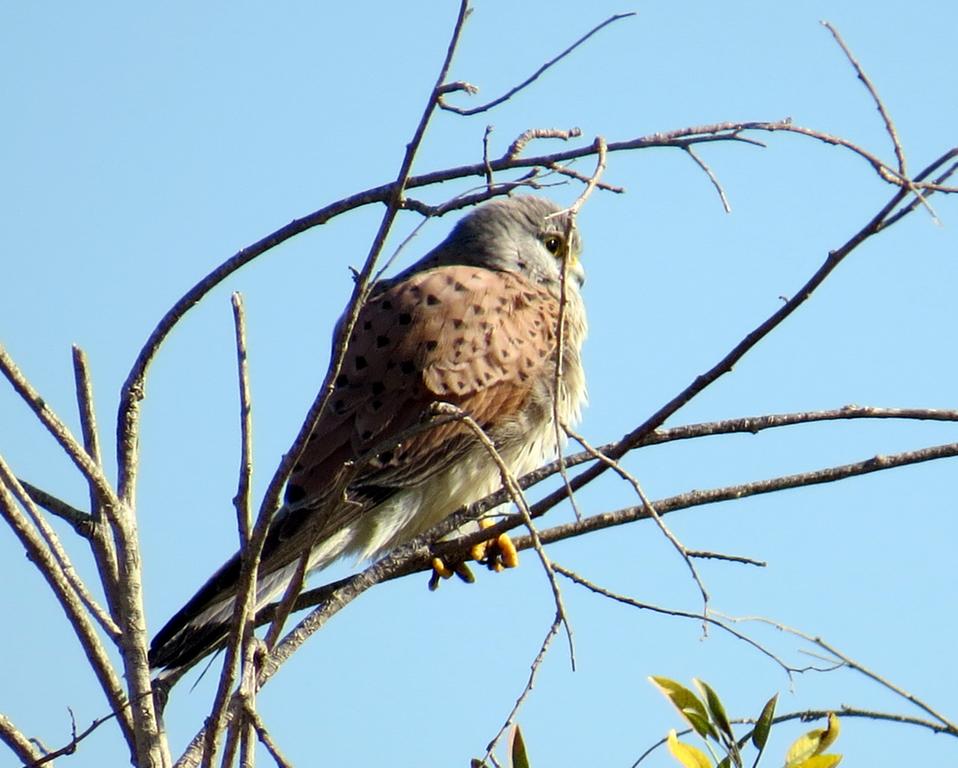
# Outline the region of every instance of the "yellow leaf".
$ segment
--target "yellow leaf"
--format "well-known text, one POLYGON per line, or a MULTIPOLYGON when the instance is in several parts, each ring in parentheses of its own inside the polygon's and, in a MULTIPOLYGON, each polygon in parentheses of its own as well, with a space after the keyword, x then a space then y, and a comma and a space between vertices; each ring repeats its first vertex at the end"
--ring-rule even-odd
POLYGON ((823 735, 819 751, 821 753, 835 742, 839 735, 840 731, 840 727, 839 718, 833 713, 829 713, 826 731, 823 735))
POLYGON ((828 719, 828 726, 824 729, 814 729, 808 732, 795 741, 789 749, 786 758, 786 768, 799 768, 806 765, 811 758, 819 755, 837 739, 840 729, 838 717, 829 712, 828 719))
POLYGON ((707 755, 697 748, 691 745, 678 741, 677 735, 675 729, 669 731, 667 739, 668 749, 675 759, 685 768, 712 768, 711 764, 707 755))
POLYGON ((842 755, 838 754, 820 754, 814 756, 803 762, 793 767, 795 768, 833 768, 842 760, 842 755))

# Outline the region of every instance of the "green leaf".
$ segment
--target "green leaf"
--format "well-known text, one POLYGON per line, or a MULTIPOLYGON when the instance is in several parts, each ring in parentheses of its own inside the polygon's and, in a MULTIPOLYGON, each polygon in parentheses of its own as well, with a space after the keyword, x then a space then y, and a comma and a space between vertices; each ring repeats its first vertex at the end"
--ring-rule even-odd
POLYGON ((684 768, 712 768, 709 758, 699 749, 691 745, 678 741, 675 729, 669 731, 667 739, 667 743, 669 751, 684 768))
POLYGON ((707 709, 711 716, 711 720, 728 738, 734 744, 735 738, 723 704, 715 691, 705 682, 697 678, 693 678, 693 682, 703 695, 707 709))
POLYGON ((761 752, 764 748, 767 741, 774 717, 778 694, 775 694, 765 705, 757 721, 751 737, 753 745, 761 752))
POLYGON ((709 719, 705 705, 697 698, 693 692, 679 683, 668 678, 657 676, 649 676, 650 682, 657 687, 678 710, 684 719, 688 722, 695 732, 704 738, 709 735, 717 739, 717 734, 709 719))
POLYGON ((812 757, 794 767, 797 768, 832 768, 840 763, 843 755, 837 754, 820 754, 812 757))
POLYGON ((512 768, 530 768, 529 762, 520 728, 517 723, 513 729, 511 741, 511 762, 512 768))
POLYGON ((835 741, 839 734, 840 727, 838 717, 829 712, 827 728, 823 729, 813 729, 802 736, 791 745, 786 756, 786 768, 798 768, 807 764, 810 758, 819 755, 835 741))

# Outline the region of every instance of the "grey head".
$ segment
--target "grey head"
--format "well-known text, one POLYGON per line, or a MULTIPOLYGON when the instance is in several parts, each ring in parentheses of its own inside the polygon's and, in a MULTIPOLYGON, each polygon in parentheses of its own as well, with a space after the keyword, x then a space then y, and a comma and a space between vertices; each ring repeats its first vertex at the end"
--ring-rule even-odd
POLYGON ((572 216, 548 199, 532 196, 518 196, 493 200, 474 210, 459 221, 445 241, 394 280, 398 282, 411 274, 435 267, 460 264, 519 273, 558 295, 563 264, 565 258, 569 287, 578 288, 584 281, 584 271, 580 263, 581 241, 572 216))

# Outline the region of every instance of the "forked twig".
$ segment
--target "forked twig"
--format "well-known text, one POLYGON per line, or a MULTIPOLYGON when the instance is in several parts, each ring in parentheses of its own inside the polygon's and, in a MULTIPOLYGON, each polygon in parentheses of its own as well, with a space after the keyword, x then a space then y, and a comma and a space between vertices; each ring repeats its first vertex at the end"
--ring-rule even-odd
POLYGON ((653 502, 649 499, 638 480, 617 461, 609 457, 595 448, 581 435, 566 426, 566 430, 571 437, 582 445, 585 450, 591 453, 601 462, 608 464, 613 471, 630 484, 650 517, 665 537, 686 563, 695 584, 699 590, 703 604, 702 612, 703 626, 703 631, 707 633, 707 625, 706 618, 709 608, 710 596, 693 561, 693 555, 671 530, 658 513, 653 502))
POLYGON ((765 624, 814 644, 839 661, 843 665, 858 672, 922 710, 937 721, 952 734, 958 736, 958 725, 914 695, 845 654, 822 638, 762 616, 722 616, 726 620, 736 622, 755 622, 765 624))

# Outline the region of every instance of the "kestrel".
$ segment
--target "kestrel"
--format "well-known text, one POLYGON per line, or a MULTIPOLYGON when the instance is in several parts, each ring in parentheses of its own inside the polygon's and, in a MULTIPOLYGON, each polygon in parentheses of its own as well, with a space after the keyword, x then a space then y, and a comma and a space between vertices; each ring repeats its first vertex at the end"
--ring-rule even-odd
MULTIPOLYGON (((579 352, 586 333, 586 317, 580 289, 585 276, 579 260, 580 242, 573 218, 549 200, 523 195, 486 203, 462 219, 443 243, 398 276, 375 284, 353 327, 333 393, 288 481, 284 504, 269 528, 259 572, 257 610, 282 594, 306 552, 308 573, 323 568, 342 556, 374 559, 432 527, 457 509, 490 494, 501 486, 501 473, 473 429, 459 419, 429 426, 429 414, 437 403, 450 403, 472 418, 486 434, 513 475, 520 477, 557 453, 555 415, 570 425, 578 419, 587 391, 579 352), (560 336, 562 340, 561 375, 556 377, 560 336)), ((238 554, 229 560, 157 634, 150 649, 151 667, 173 672, 193 663, 223 643, 232 613, 239 563, 238 554)))

